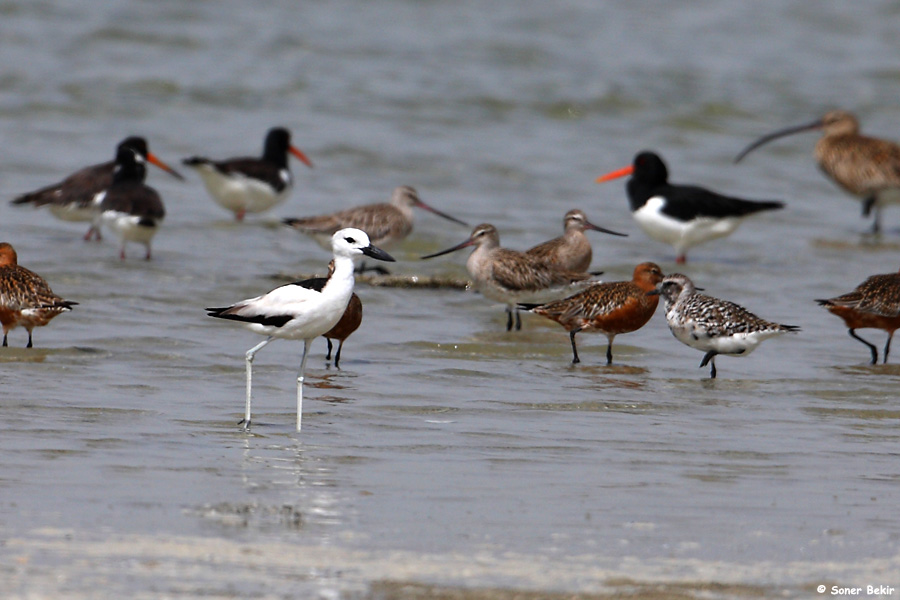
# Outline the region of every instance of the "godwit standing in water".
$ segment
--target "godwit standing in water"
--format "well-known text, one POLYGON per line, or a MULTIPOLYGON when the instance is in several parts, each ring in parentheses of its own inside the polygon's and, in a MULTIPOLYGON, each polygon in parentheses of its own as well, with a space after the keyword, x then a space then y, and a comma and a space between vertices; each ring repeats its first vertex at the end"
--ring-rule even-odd
POLYGON ((345 312, 353 292, 354 282, 354 258, 365 255, 379 260, 394 261, 391 256, 371 244, 367 235, 361 230, 350 228, 337 231, 332 238, 334 270, 319 289, 312 279, 280 286, 263 295, 220 308, 207 308, 209 316, 242 322, 253 332, 267 336, 264 341, 246 352, 246 402, 243 423, 245 429, 249 429, 251 418, 251 397, 252 363, 256 353, 274 339, 303 340, 304 348, 297 380, 297 431, 301 429, 304 372, 311 342, 333 328, 345 312))
POLYGON ((665 302, 666 318, 671 331, 678 340, 691 347, 706 352, 699 366, 711 365, 710 378, 716 378, 715 355, 747 356, 764 340, 789 332, 799 331, 799 327, 763 320, 739 305, 699 293, 690 279, 682 274, 671 274, 663 279, 654 292, 662 296, 665 302))
POLYGON ((585 234, 585 230, 592 230, 617 236, 627 237, 627 234, 620 233, 594 225, 587 218, 583 211, 576 208, 567 212, 563 219, 564 235, 538 245, 528 250, 527 253, 540 259, 547 263, 560 269, 581 272, 588 271, 592 258, 592 249, 590 241, 585 234))
MULTIPOLYGON (((94 201, 98 193, 102 192, 112 184, 115 160, 86 167, 74 173, 58 183, 20 196, 12 200, 10 204, 17 205, 31 204, 36 207, 47 206, 55 217, 67 221, 92 222, 83 239, 88 240, 95 236, 98 241, 102 238, 100 229, 94 226, 97 216, 97 206, 94 201)), ((164 163, 148 150, 147 142, 144 138, 133 136, 125 139, 118 144, 117 151, 122 148, 132 149, 144 159, 180 180, 184 179, 182 175, 164 163)))
POLYGON ((881 212, 884 205, 900 203, 900 146, 892 142, 862 135, 859 131, 859 122, 852 113, 841 110, 827 112, 823 117, 812 122, 783 129, 763 136, 745 148, 735 159, 735 164, 754 149, 768 142, 781 137, 810 130, 821 129, 823 134, 814 147, 814 155, 820 169, 841 188, 862 202, 862 213, 865 218, 874 211, 873 234, 881 231, 881 212))
POLYGON ((424 203, 412 186, 400 186, 393 190, 391 201, 387 203, 378 203, 359 206, 328 214, 308 217, 283 219, 285 224, 311 237, 322 246, 327 248, 327 243, 333 233, 341 228, 352 227, 365 231, 376 246, 389 249, 408 236, 412 230, 414 217, 413 207, 419 207, 456 223, 467 226, 467 224, 424 203))
POLYGON ((689 248, 733 233, 747 216, 762 211, 780 209, 785 205, 778 201, 753 201, 727 196, 696 186, 669 184, 666 164, 655 153, 644 151, 635 157, 632 165, 604 175, 596 180, 600 183, 631 174, 626 186, 631 210, 636 221, 649 237, 673 246, 677 253, 676 263, 686 263, 686 252, 689 248))
POLYGON ((33 348, 32 333, 33 327, 46 325, 50 320, 59 314, 70 310, 78 302, 68 301, 54 294, 44 279, 31 271, 17 264, 17 253, 11 245, 5 242, 0 244, 0 324, 3 330, 2 347, 8 346, 7 336, 9 331, 18 326, 24 327, 28 332, 27 348, 33 348))
POLYGON ((888 336, 884 351, 884 363, 887 363, 893 333, 900 327, 900 273, 871 275, 852 292, 834 298, 815 300, 830 312, 843 319, 849 329, 849 335, 868 346, 871 353, 871 364, 876 364, 878 359, 877 348, 856 334, 854 329, 867 328, 877 328, 887 332, 888 336))
POLYGON ((613 364, 612 345, 615 335, 633 332, 641 328, 649 321, 656 309, 659 298, 657 294, 648 295, 664 277, 659 266, 651 262, 644 262, 635 267, 632 281, 609 282, 595 284, 572 296, 542 305, 524 304, 519 307, 554 320, 564 327, 569 333, 573 354, 573 363, 580 363, 574 336, 580 332, 598 332, 608 337, 607 364, 613 364))
POLYGON ((152 188, 144 184, 146 170, 143 157, 129 148, 120 148, 117 152, 112 184, 104 191, 99 193, 96 198, 100 221, 116 233, 120 240, 120 259, 125 259, 125 247, 127 242, 135 242, 144 245, 146 249, 145 259, 151 260, 151 242, 165 216, 165 209, 158 193, 152 188))
POLYGON ((310 168, 314 166, 309 158, 290 143, 291 137, 287 129, 279 127, 270 129, 265 139, 262 157, 241 157, 218 161, 198 156, 183 159, 184 164, 196 170, 214 201, 234 214, 236 220, 242 221, 247 213, 261 213, 285 201, 292 187, 292 178, 288 162, 289 152, 310 168))
POLYGON ((515 314, 515 329, 522 329, 517 305, 523 303, 541 303, 560 298, 581 288, 572 286, 589 279, 591 275, 584 272, 564 271, 548 265, 532 255, 500 247, 499 233, 493 225, 481 224, 476 227, 466 241, 445 250, 422 257, 428 259, 449 253, 470 246, 477 246, 467 260, 466 267, 478 290, 489 299, 505 304, 508 315, 507 332, 513 328, 513 314, 515 314))

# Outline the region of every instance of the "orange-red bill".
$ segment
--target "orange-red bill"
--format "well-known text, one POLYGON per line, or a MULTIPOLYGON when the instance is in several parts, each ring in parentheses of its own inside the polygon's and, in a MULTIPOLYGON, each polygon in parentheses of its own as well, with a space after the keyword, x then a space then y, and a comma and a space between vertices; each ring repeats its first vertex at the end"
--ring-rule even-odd
POLYGON ((152 153, 148 151, 147 156, 147 160, 151 163, 173 176, 180 180, 184 180, 184 178, 181 174, 170 167, 162 161, 152 153))
POLYGON ((313 168, 313 164, 309 158, 300 150, 293 146, 289 146, 289 151, 297 158, 306 165, 311 168, 313 168))
POLYGON ((618 170, 616 170, 601 176, 596 179, 596 183, 601 183, 628 175, 631 175, 634 171, 633 165, 631 165, 618 170))

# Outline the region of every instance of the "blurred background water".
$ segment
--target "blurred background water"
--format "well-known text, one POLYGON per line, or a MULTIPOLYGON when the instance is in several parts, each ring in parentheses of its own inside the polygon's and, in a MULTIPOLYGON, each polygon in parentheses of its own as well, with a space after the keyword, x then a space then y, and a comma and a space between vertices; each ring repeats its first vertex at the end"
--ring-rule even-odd
MULTIPOLYGON (((899 366, 867 366, 868 351, 812 300, 849 291, 868 275, 897 270, 899 210, 886 210, 884 240, 867 244, 859 208, 816 171, 811 154, 815 133, 786 139, 733 166, 732 157, 758 135, 842 107, 858 113, 865 132, 900 140, 896 33, 900 8, 892 2, 612 2, 260 1, 39 1, 0 0, 0 236, 61 295, 81 304, 35 334, 36 349, 25 351, 25 332, 16 329, 0 356, 0 579, 9 598, 188 597, 410 597, 389 582, 585 593, 645 592, 648 597, 810 597, 816 585, 900 584, 897 435, 899 366), (256 295, 278 285, 277 273, 323 273, 329 256, 311 241, 277 224, 282 217, 316 214, 387 198, 395 185, 413 184, 425 201, 471 223, 495 223, 505 246, 522 249, 560 234, 563 213, 578 206, 597 224, 631 234, 627 239, 592 235, 595 266, 622 280, 645 259, 676 271, 672 249, 647 238, 631 220, 621 181, 597 186, 596 176, 629 163, 644 148, 666 158, 673 179, 749 198, 785 200, 787 209, 747 222, 734 236, 693 249, 684 271, 713 295, 740 302, 763 317, 803 327, 802 334, 772 341, 744 360, 720 359, 718 381, 707 381, 700 354, 676 342, 658 313, 642 331, 616 339, 616 366, 604 366, 604 336, 580 335, 582 363, 573 368, 567 335, 557 325, 527 315, 522 332, 505 333, 502 308, 475 294, 451 290, 393 289, 358 285, 366 319, 344 348, 341 371, 324 364, 324 341, 316 341, 308 372, 304 432, 292 432, 294 379, 302 345, 279 341, 256 357, 254 431, 241 433, 244 353, 259 337, 205 317, 202 309, 256 295), (137 133, 170 165, 197 153, 219 158, 260 152, 265 130, 286 125, 317 167, 292 164, 297 187, 285 205, 239 225, 211 201, 193 172, 181 183, 151 168, 149 179, 169 209, 150 262, 118 259, 115 239, 85 244, 82 225, 55 221, 47 212, 8 206, 7 199, 58 180, 81 166, 111 159, 118 140, 137 133)), ((417 256, 460 242, 470 231, 420 212, 413 235, 395 253, 394 273, 465 276, 463 253, 420 263, 417 256)), ((862 332, 881 349, 884 333, 862 332)))

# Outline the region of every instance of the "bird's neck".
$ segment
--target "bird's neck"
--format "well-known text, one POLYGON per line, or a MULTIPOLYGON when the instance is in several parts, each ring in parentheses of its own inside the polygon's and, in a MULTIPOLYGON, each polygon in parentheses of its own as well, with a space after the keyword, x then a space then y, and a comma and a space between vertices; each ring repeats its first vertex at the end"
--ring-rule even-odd
POLYGON ((323 293, 339 292, 349 289, 351 292, 354 284, 354 264, 352 259, 347 257, 335 257, 333 261, 334 263, 334 270, 326 283, 323 293))

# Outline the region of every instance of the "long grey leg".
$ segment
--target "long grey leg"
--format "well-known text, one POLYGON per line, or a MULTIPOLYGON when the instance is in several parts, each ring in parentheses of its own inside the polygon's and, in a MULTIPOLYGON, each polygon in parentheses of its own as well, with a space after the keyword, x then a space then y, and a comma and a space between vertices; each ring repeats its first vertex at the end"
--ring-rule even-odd
POLYGON ((313 339, 304 339, 304 349, 299 372, 297 379, 297 431, 301 431, 302 417, 303 387, 305 368, 312 340, 313 339))
POLYGON ((246 356, 246 393, 245 416, 239 423, 243 425, 243 430, 249 430, 251 421, 251 401, 252 379, 252 363, 256 353, 274 339, 271 335, 267 339, 247 351, 246 356))

